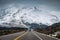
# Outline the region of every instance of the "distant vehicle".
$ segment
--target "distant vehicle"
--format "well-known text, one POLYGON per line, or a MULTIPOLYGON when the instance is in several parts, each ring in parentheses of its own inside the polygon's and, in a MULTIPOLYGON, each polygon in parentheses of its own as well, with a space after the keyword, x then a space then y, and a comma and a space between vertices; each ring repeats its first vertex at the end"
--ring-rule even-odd
POLYGON ((31 29, 27 30, 30 31, 31 31, 31 29))
POLYGON ((29 31, 31 31, 30 29, 29 31))

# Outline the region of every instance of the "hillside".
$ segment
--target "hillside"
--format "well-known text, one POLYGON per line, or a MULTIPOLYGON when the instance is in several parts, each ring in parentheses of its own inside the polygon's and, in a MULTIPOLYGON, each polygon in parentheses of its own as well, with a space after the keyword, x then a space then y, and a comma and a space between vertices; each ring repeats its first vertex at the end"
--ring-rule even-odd
MULTIPOLYGON (((35 31, 46 34, 51 35, 49 34, 53 34, 56 35, 57 38, 60 38, 59 34, 60 36, 60 22, 53 24, 45 28, 36 28, 35 31), (58 34, 56 34, 56 33, 57 33, 58 34)), ((53 36, 54 35, 52 35, 52 36, 53 36)))

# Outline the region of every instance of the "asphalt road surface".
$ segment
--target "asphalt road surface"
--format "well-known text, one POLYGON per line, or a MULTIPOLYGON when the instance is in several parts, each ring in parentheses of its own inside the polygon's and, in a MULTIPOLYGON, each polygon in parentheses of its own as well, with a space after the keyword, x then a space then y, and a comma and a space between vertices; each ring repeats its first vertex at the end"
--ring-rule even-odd
POLYGON ((0 36, 0 40, 60 40, 60 39, 53 38, 42 34, 34 31, 30 31, 24 32, 25 31, 17 33, 16 33, 8 35, 0 36))

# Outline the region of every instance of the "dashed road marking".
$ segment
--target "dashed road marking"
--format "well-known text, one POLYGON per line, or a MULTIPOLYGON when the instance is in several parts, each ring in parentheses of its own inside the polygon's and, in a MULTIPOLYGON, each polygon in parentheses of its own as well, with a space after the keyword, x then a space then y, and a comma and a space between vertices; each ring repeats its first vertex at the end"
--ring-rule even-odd
POLYGON ((43 39, 39 37, 36 33, 33 32, 34 35, 41 40, 43 40, 43 39))

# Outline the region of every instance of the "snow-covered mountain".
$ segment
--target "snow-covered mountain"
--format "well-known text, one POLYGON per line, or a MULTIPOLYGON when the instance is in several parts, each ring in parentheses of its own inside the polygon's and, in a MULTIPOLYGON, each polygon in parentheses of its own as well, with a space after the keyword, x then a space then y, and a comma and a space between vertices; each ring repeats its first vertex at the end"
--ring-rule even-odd
POLYGON ((33 7, 25 8, 26 7, 21 8, 11 7, 8 8, 3 11, 7 14, 6 15, 5 14, 1 20, 0 18, 0 25, 4 26, 8 26, 13 27, 11 26, 16 27, 16 26, 19 27, 27 27, 24 23, 28 22, 28 23, 32 24, 30 23, 35 23, 39 24, 42 23, 48 25, 52 24, 53 23, 58 22, 58 18, 54 15, 49 14, 48 12, 42 9, 38 9, 37 7, 33 7), (23 21, 23 22, 22 23, 22 21, 23 21))

